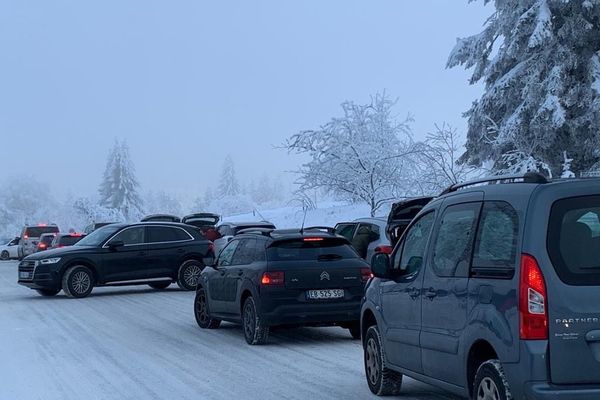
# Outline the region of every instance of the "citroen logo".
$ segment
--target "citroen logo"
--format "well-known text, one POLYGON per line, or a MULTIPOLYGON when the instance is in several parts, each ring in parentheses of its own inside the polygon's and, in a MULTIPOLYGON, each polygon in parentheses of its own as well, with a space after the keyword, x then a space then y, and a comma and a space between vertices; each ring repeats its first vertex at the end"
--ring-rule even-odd
POLYGON ((328 272, 327 271, 323 271, 320 275, 320 280, 330 280, 330 276, 328 272))

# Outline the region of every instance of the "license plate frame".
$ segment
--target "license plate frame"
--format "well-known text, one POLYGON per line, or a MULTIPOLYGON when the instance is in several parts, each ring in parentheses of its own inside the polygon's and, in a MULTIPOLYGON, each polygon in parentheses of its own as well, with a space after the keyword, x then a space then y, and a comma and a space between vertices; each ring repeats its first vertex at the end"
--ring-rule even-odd
POLYGON ((305 294, 307 300, 336 300, 343 299, 345 294, 344 289, 316 289, 312 290, 307 290, 305 294))
POLYGON ((19 279, 31 279, 32 277, 32 273, 27 271, 20 271, 19 274, 19 279))

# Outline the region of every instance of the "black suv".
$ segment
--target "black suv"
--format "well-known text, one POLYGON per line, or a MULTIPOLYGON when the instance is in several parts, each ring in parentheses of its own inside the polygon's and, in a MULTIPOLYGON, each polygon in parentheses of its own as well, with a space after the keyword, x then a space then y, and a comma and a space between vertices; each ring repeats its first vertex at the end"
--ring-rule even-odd
POLYGON ((361 315, 366 377, 371 392, 380 395, 398 395, 404 374, 474 399, 587 399, 600 399, 600 179, 575 179, 548 181, 541 175, 529 173, 523 176, 497 177, 454 186, 425 206, 407 228, 390 257, 384 254, 374 256, 372 266, 375 277, 367 287, 361 315))
POLYGON ((202 269, 214 261, 214 252, 212 243, 204 239, 197 229, 188 225, 173 223, 112 224, 95 230, 73 246, 50 250, 26 257, 19 265, 19 284, 36 290, 43 296, 54 296, 62 289, 67 296, 79 298, 89 296, 94 286, 116 286, 146 284, 156 289, 164 289, 174 281, 184 290, 195 290, 202 269))
POLYGON ((256 228, 255 233, 250 233, 250 229, 235 236, 221 252, 215 265, 203 271, 198 286, 195 303, 195 317, 200 328, 216 329, 222 320, 238 323, 242 323, 246 341, 250 344, 261 344, 266 342, 270 326, 327 326, 336 325, 349 329, 353 337, 360 338, 359 311, 365 283, 371 276, 370 266, 359 257, 346 238, 330 233, 317 230, 276 230, 256 228))

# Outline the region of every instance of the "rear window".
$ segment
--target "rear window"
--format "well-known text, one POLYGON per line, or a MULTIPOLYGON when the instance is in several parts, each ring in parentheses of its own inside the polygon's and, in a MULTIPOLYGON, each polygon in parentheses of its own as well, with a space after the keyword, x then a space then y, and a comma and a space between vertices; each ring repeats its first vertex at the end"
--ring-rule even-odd
POLYGON ((572 285, 600 285, 600 196, 586 196, 557 201, 553 206, 551 211, 548 238, 548 252, 558 275, 563 282, 572 285))
POLYGON ((83 237, 84 236, 63 236, 58 239, 58 243, 57 244, 61 246, 70 246, 75 244, 80 241, 83 237))
POLYGON ((59 231, 58 227, 56 226, 40 226, 36 227, 29 227, 25 229, 25 235, 28 237, 39 238, 42 234, 47 233, 58 233, 59 231))
POLYGON ((269 261, 289 261, 293 260, 322 261, 355 258, 359 257, 355 250, 348 244, 340 240, 307 241, 301 240, 294 240, 292 241, 276 242, 267 249, 267 257, 269 261))
POLYGON ((40 238, 40 240, 41 242, 46 244, 49 245, 51 244, 54 238, 54 236, 47 235, 40 238))

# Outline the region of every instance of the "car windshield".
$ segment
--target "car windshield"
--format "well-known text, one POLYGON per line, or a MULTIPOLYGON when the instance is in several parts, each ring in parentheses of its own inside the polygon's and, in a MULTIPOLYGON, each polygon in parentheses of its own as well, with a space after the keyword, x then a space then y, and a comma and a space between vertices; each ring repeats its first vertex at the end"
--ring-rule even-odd
POLYGON ((75 246, 98 246, 119 230, 122 226, 108 225, 94 231, 85 237, 75 244, 75 246))

